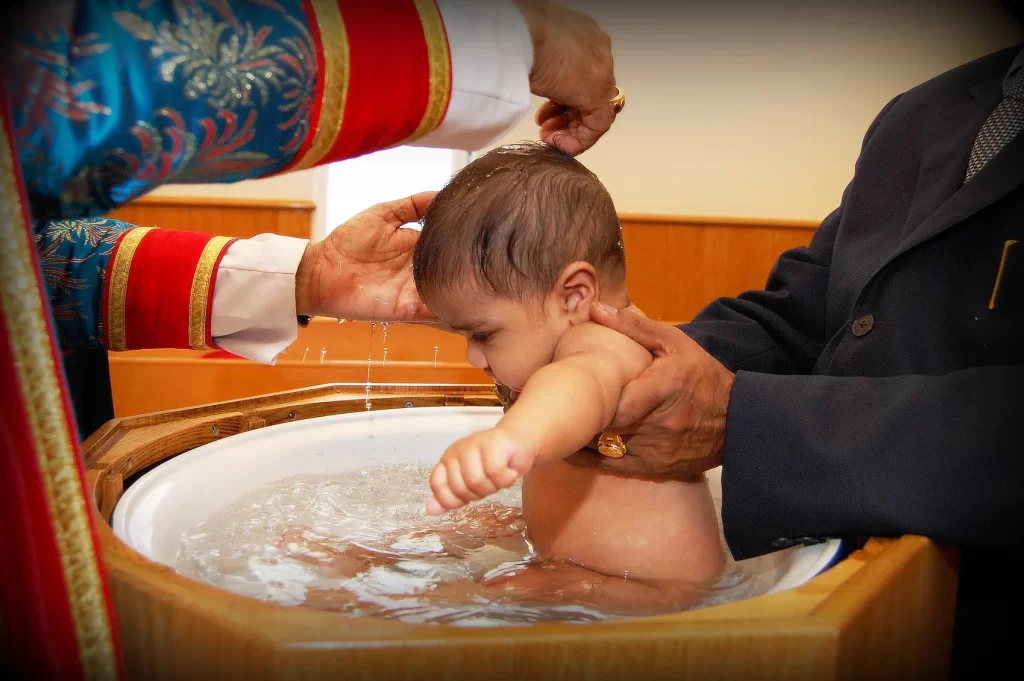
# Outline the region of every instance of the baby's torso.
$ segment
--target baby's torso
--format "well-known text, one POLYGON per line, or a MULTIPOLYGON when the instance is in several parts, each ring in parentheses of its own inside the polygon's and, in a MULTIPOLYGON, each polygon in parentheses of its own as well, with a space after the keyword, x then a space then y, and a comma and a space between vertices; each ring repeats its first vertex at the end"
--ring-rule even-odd
POLYGON ((560 560, 567 560, 607 575, 622 575, 649 580, 679 580, 703 584, 716 582, 724 565, 717 517, 707 484, 672 480, 656 480, 617 474, 596 468, 584 467, 558 460, 533 469, 523 480, 523 513, 529 539, 539 553, 560 560))
MULTIPOLYGON (((567 560, 607 575, 627 575, 640 579, 682 581, 701 584, 715 583, 720 576, 724 561, 717 516, 707 483, 624 475, 600 468, 571 464, 562 459, 534 467, 523 479, 523 514, 529 539, 540 554, 559 560, 567 560)), ((499 397, 507 410, 517 395, 507 388, 497 385, 499 397)), ((585 452, 595 457, 601 457, 596 436, 585 452)))

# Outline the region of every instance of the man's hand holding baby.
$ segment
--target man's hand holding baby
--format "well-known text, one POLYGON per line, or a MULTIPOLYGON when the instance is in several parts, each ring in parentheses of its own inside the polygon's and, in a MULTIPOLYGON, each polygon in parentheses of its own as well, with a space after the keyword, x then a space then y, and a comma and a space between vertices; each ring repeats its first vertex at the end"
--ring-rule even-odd
POLYGON ((478 432, 457 441, 448 448, 431 474, 430 481, 433 497, 427 502, 427 510, 429 514, 439 515, 495 493, 500 489, 511 487, 517 479, 530 470, 535 462, 534 448, 525 444, 524 438, 518 437, 507 428, 497 427, 478 432))
POLYGON ((620 459, 601 459, 590 462, 612 469, 644 474, 667 475, 683 478, 699 475, 722 464, 725 436, 725 427, 734 374, 703 349, 680 329, 648 319, 629 310, 618 311, 596 303, 591 310, 591 319, 626 336, 650 350, 655 360, 641 375, 624 387, 611 428, 623 437, 629 453, 620 459))

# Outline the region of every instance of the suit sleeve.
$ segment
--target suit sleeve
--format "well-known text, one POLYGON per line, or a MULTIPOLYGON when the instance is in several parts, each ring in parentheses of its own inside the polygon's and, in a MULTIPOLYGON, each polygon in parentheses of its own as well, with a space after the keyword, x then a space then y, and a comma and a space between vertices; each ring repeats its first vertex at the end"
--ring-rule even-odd
POLYGON ((1021 502, 1024 474, 1021 452, 1024 441, 1024 367, 993 366, 964 370, 941 376, 905 376, 881 378, 773 375, 740 371, 736 376, 728 412, 723 463, 723 524, 727 540, 736 559, 757 555, 797 538, 850 535, 897 536, 909 532, 964 546, 1018 546, 1024 538, 1024 506, 1021 502))
MULTIPOLYGON (((723 462, 723 522, 726 539, 735 558, 742 559, 801 542, 827 536, 920 534, 964 546, 1019 544, 1024 535, 1024 505, 1020 501, 1024 470, 1020 455, 1024 434, 1023 370, 1020 366, 975 368, 939 376, 907 376, 872 378, 809 375, 827 339, 824 317, 831 254, 843 213, 842 205, 820 225, 809 247, 786 252, 775 265, 765 289, 714 302, 682 329, 736 373, 728 411, 723 462)), ((878 117, 865 138, 865 144, 895 99, 878 117)))
MULTIPOLYGON (((0 77, 23 185, 39 233, 60 231, 68 219, 94 219, 164 183, 230 182, 307 168, 403 144, 479 149, 517 122, 528 109, 532 47, 524 20, 512 3, 476 3, 454 0, 382 0, 378 2, 279 0, 255 3, 129 3, 123 7, 92 0, 65 0, 22 12, 13 25, 13 38, 4 42, 0 77)), ((105 343, 113 350, 153 347, 218 348, 213 330, 231 352, 268 362, 295 338, 294 273, 305 242, 267 235, 249 243, 167 230, 125 229, 114 244, 77 244, 74 259, 54 266, 50 273, 75 289, 76 307, 100 313, 70 322, 61 338, 67 348, 105 343), (82 278, 86 260, 93 276, 82 278), (159 303, 160 315, 144 311, 159 303), (167 256, 172 245, 182 256, 167 256)))

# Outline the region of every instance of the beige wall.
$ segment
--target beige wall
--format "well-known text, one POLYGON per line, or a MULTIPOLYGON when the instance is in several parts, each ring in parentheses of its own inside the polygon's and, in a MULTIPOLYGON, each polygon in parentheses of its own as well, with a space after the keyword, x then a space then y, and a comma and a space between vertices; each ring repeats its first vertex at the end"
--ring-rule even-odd
MULTIPOLYGON (((1018 41, 1017 29, 994 3, 933 0, 926 2, 761 2, 773 11, 749 2, 630 2, 610 3, 566 0, 565 4, 587 9, 612 37, 618 82, 627 92, 627 107, 606 138, 580 158, 607 184, 620 211, 711 216, 819 219, 834 209, 851 177, 864 132, 877 113, 893 96, 948 69, 1018 41)), ((524 120, 502 142, 536 137, 532 119, 524 120)))
MULTIPOLYGON (((628 94, 628 107, 604 141, 580 158, 609 186, 620 212, 775 218, 820 219, 835 207, 850 176, 865 128, 891 97, 943 71, 1019 40, 1017 30, 993 3, 946 0, 847 3, 845 10, 831 2, 684 2, 564 0, 593 14, 613 38, 617 78, 628 94)), ((303 199, 322 203, 325 193, 314 170, 297 174, 230 185, 169 186, 157 191, 163 194, 303 199)), ((502 141, 536 138, 531 116, 509 133, 502 141)))

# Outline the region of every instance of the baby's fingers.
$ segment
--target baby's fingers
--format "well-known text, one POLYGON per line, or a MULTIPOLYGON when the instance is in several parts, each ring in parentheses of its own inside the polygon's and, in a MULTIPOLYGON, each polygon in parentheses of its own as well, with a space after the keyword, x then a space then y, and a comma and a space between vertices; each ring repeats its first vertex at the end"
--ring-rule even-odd
POLYGON ((484 467, 482 455, 478 451, 474 451, 464 457, 461 463, 461 471, 464 484, 480 499, 496 492, 500 488, 489 477, 484 467))
POLYGON ((444 508, 440 503, 435 496, 431 496, 428 500, 426 506, 426 512, 430 515, 442 515, 448 511, 444 508))
MULTIPOLYGON (((447 461, 447 484, 449 489, 460 501, 460 506, 471 501, 477 500, 481 497, 470 489, 464 481, 462 464, 460 460, 453 458, 447 461)), ((461 458, 466 459, 471 458, 472 454, 470 457, 464 456, 461 458)))
POLYGON ((446 465, 442 462, 435 467, 430 478, 430 485, 434 496, 428 501, 426 509, 430 515, 441 515, 448 511, 461 507, 465 502, 453 493, 448 483, 448 471, 446 465))
POLYGON ((511 458, 506 451, 497 450, 493 449, 486 452, 482 458, 482 464, 485 474, 490 481, 498 487, 504 489, 512 486, 521 474, 510 466, 510 462, 511 458))

